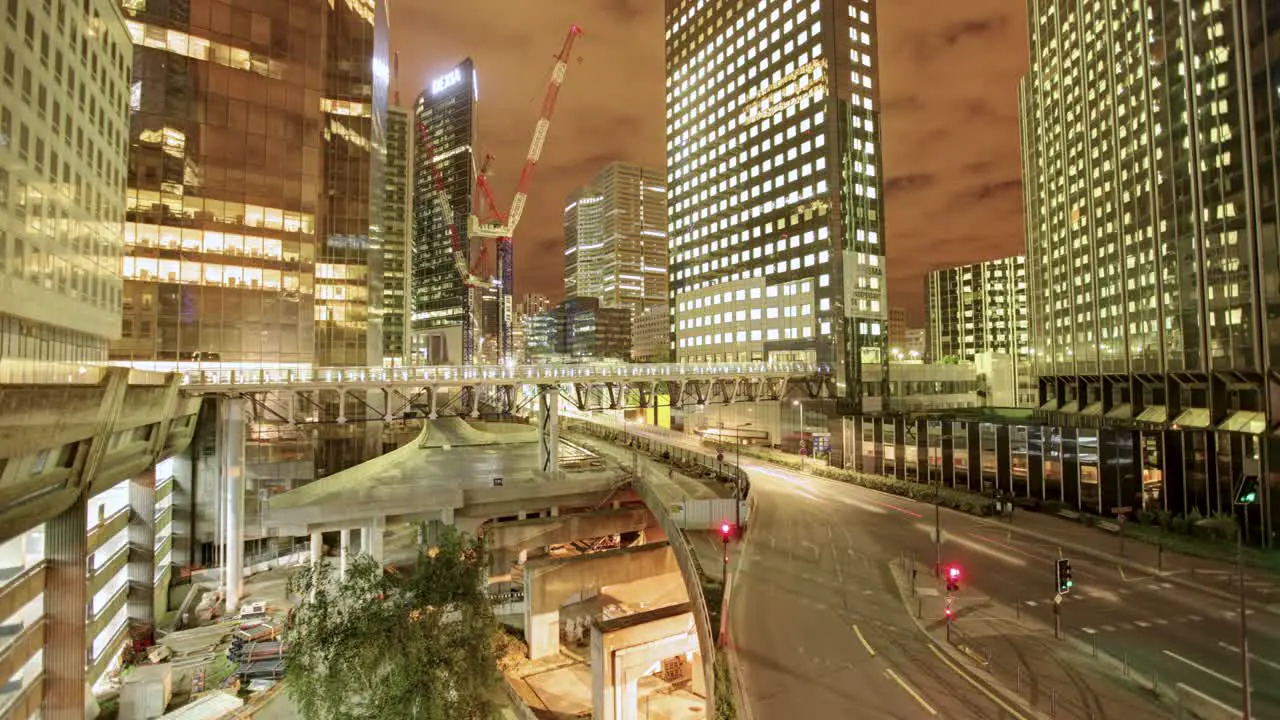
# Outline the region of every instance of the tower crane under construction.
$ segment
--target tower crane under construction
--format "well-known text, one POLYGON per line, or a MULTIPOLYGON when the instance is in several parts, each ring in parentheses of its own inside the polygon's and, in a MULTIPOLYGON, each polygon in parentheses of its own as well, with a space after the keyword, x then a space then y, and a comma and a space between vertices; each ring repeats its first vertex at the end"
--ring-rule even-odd
POLYGON ((496 201, 487 177, 491 157, 487 157, 476 173, 476 186, 480 194, 467 220, 467 237, 465 242, 456 223, 453 207, 428 129, 419 125, 416 138, 424 149, 432 176, 431 199, 441 217, 445 219, 455 267, 467 289, 464 299, 463 344, 463 362, 468 364, 474 361, 476 324, 473 308, 475 290, 499 289, 500 360, 506 361, 514 356, 511 331, 513 304, 514 264, 512 238, 523 213, 533 175, 547 137, 559 90, 565 77, 574 40, 583 33, 577 25, 572 25, 555 60, 541 110, 509 211, 505 213, 496 201), (484 270, 488 249, 485 240, 493 239, 496 245, 497 277, 487 276, 484 270), (470 242, 481 242, 480 251, 472 263, 470 242))

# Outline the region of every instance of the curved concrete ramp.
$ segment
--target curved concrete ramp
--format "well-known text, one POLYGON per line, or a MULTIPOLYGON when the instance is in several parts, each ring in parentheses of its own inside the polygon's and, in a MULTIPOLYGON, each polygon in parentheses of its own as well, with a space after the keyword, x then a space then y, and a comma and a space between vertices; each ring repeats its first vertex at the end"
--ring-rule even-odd
POLYGON ((459 417, 444 417, 434 420, 427 420, 417 446, 423 449, 431 448, 477 446, 535 442, 537 438, 537 428, 509 423, 470 423, 459 417))

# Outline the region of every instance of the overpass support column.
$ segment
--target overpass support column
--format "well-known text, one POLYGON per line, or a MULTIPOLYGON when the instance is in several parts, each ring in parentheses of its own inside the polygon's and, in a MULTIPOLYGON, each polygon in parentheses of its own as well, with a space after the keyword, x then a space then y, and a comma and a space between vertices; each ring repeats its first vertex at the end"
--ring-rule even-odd
POLYGON ((243 534, 245 479, 245 399, 237 397, 228 397, 218 400, 219 425, 217 441, 225 490, 226 550, 225 584, 226 588, 226 607, 228 614, 237 613, 243 589, 244 558, 243 551, 243 534))
POLYGON ((556 474, 559 468, 559 387, 554 385, 539 387, 537 425, 539 433, 539 467, 543 473, 556 474))
POLYGON ((472 406, 470 416, 473 418, 479 418, 479 413, 480 395, 482 390, 481 386, 476 386, 472 388, 471 398, 472 406))
POLYGON ((384 535, 386 520, 384 516, 379 516, 372 519, 370 523, 364 530, 367 536, 364 550, 373 557, 374 560, 381 564, 384 558, 384 535))
POLYGON ((348 561, 348 555, 351 550, 351 534, 350 529, 342 529, 340 532, 340 549, 339 580, 345 580, 348 561))
POLYGON ((433 420, 438 419, 437 400, 439 389, 438 387, 432 387, 430 390, 430 406, 429 419, 433 420))
POLYGON ((87 498, 82 492, 76 501, 45 525, 47 564, 44 598, 47 621, 44 633, 43 665, 44 685, 41 715, 48 720, 80 720, 85 717, 86 693, 86 668, 88 641, 86 627, 87 587, 87 498))
POLYGON ((310 533, 310 560, 312 565, 318 564, 322 561, 323 555, 323 534, 319 531, 310 533))

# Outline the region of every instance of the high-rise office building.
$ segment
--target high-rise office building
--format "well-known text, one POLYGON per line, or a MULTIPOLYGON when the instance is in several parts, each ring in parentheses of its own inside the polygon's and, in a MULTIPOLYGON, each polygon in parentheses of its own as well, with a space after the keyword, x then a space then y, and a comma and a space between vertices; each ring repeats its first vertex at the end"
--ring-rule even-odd
POLYGON ((631 360, 635 362, 666 362, 671 359, 670 338, 670 310, 664 305, 647 308, 634 314, 631 319, 631 360))
POLYGON ((901 350, 906 343, 907 317, 907 312, 905 308, 901 307, 890 307, 888 313, 888 343, 891 353, 895 349, 901 350))
POLYGON ((569 197, 565 212, 565 295, 566 299, 592 297, 600 299, 602 307, 623 307, 638 312, 645 308, 666 304, 668 289, 666 185, 664 172, 629 163, 613 162, 598 173, 589 184, 569 197))
POLYGON ((839 395, 852 410, 862 396, 861 366, 887 362, 887 331, 875 4, 869 0, 766 0, 754 3, 666 0, 666 26, 670 288, 675 353, 680 360, 806 360, 830 365, 839 395))
POLYGON ((587 186, 577 190, 567 198, 563 220, 564 242, 564 290, 566 299, 600 297, 603 293, 602 268, 604 257, 601 224, 602 199, 595 187, 587 186))
MULTIPOLYGON (((1092 446, 1079 439, 1080 479, 1066 488, 1100 507, 1141 504, 1182 512, 1233 512, 1233 489, 1243 477, 1270 478, 1275 473, 1273 354, 1280 349, 1280 333, 1271 319, 1280 300, 1280 246, 1275 241, 1277 157, 1271 129, 1280 120, 1272 76, 1280 52, 1275 43, 1274 3, 1219 0, 1203 3, 1154 2, 1134 6, 1089 0, 1030 4, 1031 67, 1021 86, 1027 252, 1035 372, 1040 376, 1040 408, 1063 426, 1063 457, 1075 454, 1075 435, 1089 434, 1092 446), (1097 417, 1139 439, 1138 446, 1098 444, 1097 417)), ((1247 526, 1269 539, 1277 494, 1265 493, 1247 526)))
POLYGON ((437 78, 418 97, 414 106, 411 277, 411 350, 413 363, 439 365, 465 363, 464 346, 469 332, 473 341, 479 320, 477 291, 465 285, 457 264, 449 225, 453 223, 458 244, 467 264, 471 262, 467 220, 472 209, 476 167, 473 148, 476 117, 477 89, 474 66, 469 58, 437 78), (443 216, 435 182, 437 171, 442 178, 451 216, 443 216))
POLYGON ((267 3, 235 10, 218 4, 189 7, 184 3, 123 3, 135 51, 130 101, 132 124, 125 234, 123 338, 111 347, 112 358, 136 361, 219 360, 225 362, 348 365, 381 365, 381 254, 379 230, 383 139, 388 75, 385 3, 376 2, 306 5, 267 3))
POLYGON ((410 111, 397 105, 388 107, 386 141, 386 166, 383 217, 383 298, 384 364, 401 364, 407 360, 409 331, 408 294, 408 282, 410 267, 410 184, 412 115, 410 111))
POLYGON ((129 84, 132 50, 119 5, 112 0, 59 3, 56 13, 51 2, 8 1, 0 27, 0 51, 3 55, 0 95, 0 292, 0 359, 24 358, 46 362, 102 362, 107 358, 107 341, 119 338, 122 289, 120 266, 124 184, 127 171, 129 84))
POLYGON ((1026 263, 1025 256, 1018 255, 984 262, 933 270, 926 277, 926 312, 928 320, 929 354, 939 360, 949 357, 971 362, 978 353, 993 352, 1026 359, 1030 348, 1028 325, 1026 263))
POLYGON ((551 309, 552 305, 548 297, 538 293, 528 293, 522 299, 520 311, 522 315, 527 316, 542 313, 551 309))

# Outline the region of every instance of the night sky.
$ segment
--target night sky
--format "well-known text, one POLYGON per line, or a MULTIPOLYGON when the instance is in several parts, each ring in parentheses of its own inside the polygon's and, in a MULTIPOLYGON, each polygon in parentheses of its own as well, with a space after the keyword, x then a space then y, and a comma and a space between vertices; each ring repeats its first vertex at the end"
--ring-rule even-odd
MULTIPOLYGON (((552 63, 570 25, 577 22, 585 32, 577 44, 523 219, 516 233, 517 297, 535 291, 558 299, 562 293, 562 213, 565 197, 611 160, 625 160, 660 168, 665 166, 664 33, 662 0, 469 0, 462 2, 391 0, 392 50, 399 50, 401 103, 408 106, 429 80, 470 55, 479 72, 478 150, 496 156, 490 175, 501 204, 509 203, 541 105, 552 63)), ((1022 252, 1017 83, 1026 66, 1025 5, 1017 0, 884 0, 878 3, 890 303, 907 307, 914 323, 922 322, 923 274, 931 268, 1022 252)))

